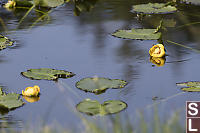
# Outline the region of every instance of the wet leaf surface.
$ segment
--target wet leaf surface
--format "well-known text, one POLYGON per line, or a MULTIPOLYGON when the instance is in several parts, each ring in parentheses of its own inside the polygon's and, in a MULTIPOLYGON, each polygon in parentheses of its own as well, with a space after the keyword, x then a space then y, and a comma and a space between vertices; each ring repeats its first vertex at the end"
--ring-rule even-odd
POLYGON ((14 93, 10 93, 6 94, 2 92, 2 89, 0 89, 1 92, 0 95, 1 93, 0 98, 0 105, 2 108, 6 108, 10 110, 13 109, 14 109, 23 105, 25 103, 18 97, 21 95, 14 93))
POLYGON ((127 108, 127 104, 124 102, 117 100, 112 100, 106 101, 102 104, 101 105, 98 101, 89 99, 86 99, 84 100, 78 104, 77 105, 76 107, 78 111, 86 114, 89 115, 93 116, 94 115, 103 115, 101 116, 105 115, 117 113, 127 108))
POLYGON ((174 6, 168 5, 168 3, 149 3, 147 4, 134 5, 133 7, 133 11, 138 13, 151 14, 163 14, 172 13, 176 11, 178 9, 174 6))
POLYGON ((130 30, 119 30, 113 33, 112 35, 116 37, 127 39, 131 39, 142 40, 156 40, 160 38, 161 36, 161 32, 156 32, 157 29, 134 29, 134 28, 130 30))
POLYGON ((47 68, 41 68, 39 69, 30 69, 25 72, 22 72, 21 74, 26 77, 32 79, 39 80, 43 79, 50 80, 57 80, 59 78, 69 78, 75 75, 76 74, 74 74, 71 72, 70 72, 63 70, 58 70, 47 68))
POLYGON ((109 88, 121 88, 126 87, 124 86, 128 83, 126 81, 117 79, 100 78, 99 78, 95 77, 96 78, 85 78, 76 83, 76 87, 87 92, 90 92, 98 94, 104 92, 109 88))
POLYGON ((191 82, 187 82, 177 83, 178 86, 183 86, 181 89, 181 90, 189 92, 200 92, 200 82, 194 81, 189 81, 191 82))

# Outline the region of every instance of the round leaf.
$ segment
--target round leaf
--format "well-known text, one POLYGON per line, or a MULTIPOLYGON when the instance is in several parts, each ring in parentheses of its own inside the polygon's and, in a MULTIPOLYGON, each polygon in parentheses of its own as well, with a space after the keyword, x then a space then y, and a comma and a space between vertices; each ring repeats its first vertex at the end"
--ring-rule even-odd
POLYGON ((160 32, 156 32, 156 29, 132 29, 130 30, 119 30, 113 33, 112 35, 116 37, 127 39, 131 39, 144 40, 156 40, 160 38, 161 37, 161 33, 160 32))
POLYGON ((110 101, 106 101, 101 105, 103 106, 106 113, 106 114, 110 114, 117 113, 125 109, 126 107, 127 109, 127 104, 124 102, 116 100, 108 100, 110 101))
POLYGON ((3 107, 10 109, 8 110, 12 109, 22 106, 24 104, 22 100, 20 99, 19 98, 19 94, 11 93, 7 94, 4 94, 0 96, 0 106, 3 107))
POLYGON ((126 81, 117 79, 100 78, 95 78, 97 77, 93 78, 85 78, 76 83, 76 87, 87 92, 90 92, 98 94, 104 92, 109 88, 123 88, 127 83, 126 81))
POLYGON ((100 113, 100 108, 101 104, 97 101, 88 99, 85 99, 85 100, 76 105, 77 110, 88 115, 96 115, 100 113))
POLYGON ((176 7, 169 5, 166 3, 148 3, 150 4, 146 4, 134 5, 133 7, 133 11, 138 13, 151 14, 163 14, 175 12, 177 9, 176 7))
POLYGON ((74 74, 71 72, 70 72, 63 70, 58 70, 47 68, 41 68, 39 69, 30 69, 26 72, 22 72, 21 74, 26 77, 32 79, 39 80, 43 79, 50 80, 57 80, 59 78, 68 78, 73 76, 76 74, 74 74))
POLYGON ((97 101, 95 100, 87 99, 83 101, 78 104, 77 105, 76 107, 78 111, 84 113, 88 115, 104 115, 117 113, 125 109, 126 107, 127 109, 127 104, 121 101, 116 100, 112 100, 106 101, 102 104, 101 104, 97 101))

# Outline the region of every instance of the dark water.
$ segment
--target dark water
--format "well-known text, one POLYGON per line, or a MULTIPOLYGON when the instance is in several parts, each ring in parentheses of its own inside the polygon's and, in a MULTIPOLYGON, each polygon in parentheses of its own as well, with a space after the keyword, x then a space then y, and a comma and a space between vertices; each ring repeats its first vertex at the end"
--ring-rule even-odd
MULTIPOLYGON (((33 103, 28 103, 22 107, 3 115, 0 115, 0 125, 4 128, 3 123, 8 121, 8 127, 15 128, 24 128, 28 123, 35 125, 39 125, 44 121, 47 123, 57 122, 68 127, 79 123, 75 106, 82 100, 86 98, 103 101, 110 100, 123 100, 128 104, 128 108, 120 113, 129 114, 130 118, 134 120, 136 110, 144 110, 145 112, 151 112, 151 105, 155 102, 151 99, 156 96, 162 99, 158 105, 159 109, 159 115, 164 119, 177 110, 181 111, 181 119, 185 120, 185 100, 199 100, 200 93, 183 93, 176 85, 177 82, 190 81, 200 81, 200 74, 199 70, 200 66, 199 53, 167 42, 169 40, 180 43, 195 49, 200 49, 200 24, 195 24, 188 26, 178 27, 189 23, 200 22, 200 6, 180 4, 178 7, 179 11, 173 14, 163 15, 150 15, 142 18, 138 18, 137 14, 130 12, 132 4, 146 3, 145 1, 127 0, 114 0, 104 1, 96 1, 90 12, 83 12, 78 16, 74 16, 74 4, 70 3, 56 8, 49 14, 50 17, 49 22, 45 19, 34 26, 30 29, 32 25, 41 14, 33 12, 27 16, 19 27, 19 21, 27 10, 8 11, 4 8, 0 8, 0 17, 3 21, 7 30, 1 24, 0 29, 1 33, 16 41, 15 46, 4 50, 0 51, 0 85, 4 87, 6 92, 12 92, 21 93, 21 90, 28 86, 39 85, 41 89, 40 101, 33 103), (143 28, 155 28, 159 23, 162 18, 172 19, 177 25, 173 28, 167 28, 163 36, 163 41, 168 55, 164 66, 158 67, 152 64, 149 60, 148 50, 154 44, 159 43, 155 40, 151 41, 129 40, 121 39, 111 36, 111 33, 118 29, 143 28), (103 94, 97 96, 93 94, 83 92, 75 87, 75 83, 81 79, 87 77, 92 77, 95 76, 104 77, 127 80, 129 84, 124 89, 109 89, 103 94), (68 79, 62 79, 57 83, 50 81, 42 80, 38 81, 25 78, 20 75, 21 72, 31 68, 41 68, 43 67, 68 70, 73 72, 77 75, 68 79)), ((183 120, 182 127, 185 124, 183 120)), ((153 115, 149 113, 149 116, 153 115)))

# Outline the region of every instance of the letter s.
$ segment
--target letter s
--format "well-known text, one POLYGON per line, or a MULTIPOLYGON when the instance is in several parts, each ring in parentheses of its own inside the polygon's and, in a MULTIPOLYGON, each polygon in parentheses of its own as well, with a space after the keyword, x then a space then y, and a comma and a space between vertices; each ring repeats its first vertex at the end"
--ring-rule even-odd
POLYGON ((189 111, 188 112, 190 115, 194 116, 198 114, 198 109, 197 108, 198 107, 198 104, 197 103, 189 103, 188 108, 189 108, 189 111), (192 110, 195 111, 193 113, 190 110, 192 110), (194 107, 194 106, 196 106, 194 107), (195 107, 196 107, 196 108, 195 107))

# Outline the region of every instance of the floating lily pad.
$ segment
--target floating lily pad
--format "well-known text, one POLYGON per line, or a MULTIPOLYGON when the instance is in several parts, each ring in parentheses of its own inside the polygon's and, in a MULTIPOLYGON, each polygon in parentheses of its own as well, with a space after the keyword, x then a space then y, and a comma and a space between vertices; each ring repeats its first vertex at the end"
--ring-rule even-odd
POLYGON ((127 104, 125 102, 117 100, 112 100, 106 101, 102 104, 101 105, 98 101, 89 99, 85 99, 85 100, 79 103, 76 107, 78 111, 84 113, 88 115, 104 115, 117 113, 125 109, 126 107, 127 109, 127 104))
POLYGON ((28 72, 22 72, 21 74, 26 77, 32 79, 39 80, 43 79, 50 80, 57 80, 59 78, 69 78, 75 75, 76 74, 74 74, 71 72, 70 72, 63 70, 58 70, 47 68, 42 68, 38 69, 30 69, 26 71, 28 72))
POLYGON ((172 13, 176 11, 178 9, 174 6, 172 6, 167 3, 149 3, 147 4, 134 5, 133 7, 133 11, 138 13, 151 14, 163 14, 172 13))
POLYGON ((9 46, 12 46, 13 44, 13 42, 11 41, 9 41, 11 40, 6 37, 2 35, 0 35, 0 50, 4 49, 9 46))
POLYGON ((116 37, 127 39, 131 39, 144 40, 156 40, 160 38, 161 36, 161 32, 157 32, 157 29, 134 29, 134 28, 130 30, 119 30, 113 33, 112 35, 116 37))
POLYGON ((64 4, 64 0, 34 0, 35 5, 43 7, 56 7, 61 5, 64 4))
POLYGON ((96 77, 92 78, 85 78, 76 83, 76 87, 87 92, 90 92, 98 94, 104 92, 109 88, 121 88, 126 87, 124 86, 128 83, 126 81, 117 79, 100 78, 99 78, 96 77))
POLYGON ((6 108, 10 110, 21 106, 25 103, 20 99, 19 98, 20 95, 15 93, 12 93, 6 94, 2 92, 2 89, 0 89, 1 93, 0 98, 0 107, 2 108, 6 108))
POLYGON ((200 0, 181 0, 184 2, 188 4, 200 5, 200 0))
POLYGON ((187 82, 177 83, 178 86, 186 86, 180 89, 184 90, 182 91, 193 92, 200 92, 200 82, 194 81, 190 81, 192 82, 187 82))

